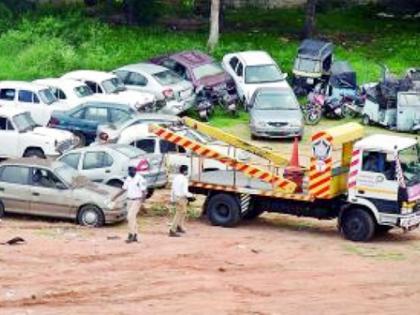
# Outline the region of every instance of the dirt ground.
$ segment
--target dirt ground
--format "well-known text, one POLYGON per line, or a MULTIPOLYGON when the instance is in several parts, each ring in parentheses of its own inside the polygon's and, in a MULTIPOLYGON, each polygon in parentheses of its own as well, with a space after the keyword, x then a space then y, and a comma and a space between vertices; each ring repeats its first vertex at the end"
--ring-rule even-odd
MULTIPOLYGON (((139 244, 125 244, 126 230, 125 223, 98 229, 81 228, 72 223, 24 217, 6 217, 0 223, 0 243, 18 235, 26 240, 26 244, 13 246, 0 245, 0 314, 52 314, 254 314, 419 314, 420 286, 420 230, 405 234, 399 231, 394 231, 367 244, 359 244, 343 240, 337 232, 334 221, 329 222, 297 218, 273 214, 267 214, 258 219, 230 229, 210 226, 204 219, 190 218, 187 234, 181 238, 168 238, 167 233, 169 216, 140 216, 141 240, 139 244)), ((159 211, 156 205, 148 208, 148 213, 159 211)), ((155 200, 165 198, 158 195, 155 200)))

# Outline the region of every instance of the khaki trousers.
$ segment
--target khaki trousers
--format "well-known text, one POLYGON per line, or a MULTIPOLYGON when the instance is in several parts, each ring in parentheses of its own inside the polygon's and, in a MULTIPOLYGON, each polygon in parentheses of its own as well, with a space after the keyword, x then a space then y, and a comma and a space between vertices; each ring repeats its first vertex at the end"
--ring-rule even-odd
POLYGON ((188 201, 187 198, 178 198, 175 203, 176 209, 175 215, 172 222, 170 230, 173 232, 177 232, 178 227, 179 228, 183 229, 184 228, 185 220, 187 213, 187 205, 188 201))
POLYGON ((129 233, 133 234, 137 234, 138 230, 137 215, 140 210, 142 203, 142 199, 128 199, 127 202, 128 213, 127 216, 128 223, 129 233))

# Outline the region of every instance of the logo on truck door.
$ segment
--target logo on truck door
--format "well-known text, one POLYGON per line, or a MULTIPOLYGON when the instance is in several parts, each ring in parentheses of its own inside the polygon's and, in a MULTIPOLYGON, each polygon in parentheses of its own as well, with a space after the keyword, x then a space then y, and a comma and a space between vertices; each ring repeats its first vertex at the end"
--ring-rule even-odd
POLYGON ((327 140, 323 138, 322 138, 312 143, 312 153, 316 161, 315 163, 316 169, 317 171, 322 172, 326 169, 326 162, 325 162, 331 155, 331 143, 327 140))

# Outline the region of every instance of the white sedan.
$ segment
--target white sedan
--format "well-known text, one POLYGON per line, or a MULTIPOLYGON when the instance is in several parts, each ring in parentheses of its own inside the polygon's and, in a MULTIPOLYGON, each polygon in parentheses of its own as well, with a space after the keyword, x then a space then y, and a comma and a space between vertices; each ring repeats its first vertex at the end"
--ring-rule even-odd
POLYGON ((223 68, 232 76, 235 82, 238 94, 245 107, 248 105, 254 93, 258 88, 265 87, 291 88, 286 79, 288 74, 282 72, 277 64, 267 52, 263 51, 245 51, 243 52, 231 53, 224 56, 222 63, 223 68))

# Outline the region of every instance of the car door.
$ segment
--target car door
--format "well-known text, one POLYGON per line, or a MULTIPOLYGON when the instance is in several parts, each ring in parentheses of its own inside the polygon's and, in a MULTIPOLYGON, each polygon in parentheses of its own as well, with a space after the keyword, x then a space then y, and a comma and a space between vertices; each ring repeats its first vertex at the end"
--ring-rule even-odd
POLYGON ((38 97, 34 92, 27 90, 18 90, 17 101, 19 107, 31 113, 33 120, 37 123, 44 126, 49 119, 50 115, 49 110, 47 110, 47 106, 45 104, 41 103, 38 97))
POLYGON ((30 208, 30 203, 31 193, 29 183, 29 179, 30 169, 24 166, 7 165, 0 167, 0 198, 4 205, 6 212, 27 213, 31 213, 30 208))
POLYGON ((145 92, 149 92, 153 93, 155 91, 151 91, 149 83, 149 81, 146 77, 146 76, 140 73, 136 72, 130 72, 126 79, 124 83, 129 89, 141 91, 145 92))
POLYGON ((80 130, 86 137, 88 143, 94 140, 96 136, 97 126, 100 124, 105 124, 109 121, 108 114, 108 109, 105 107, 91 105, 83 108, 82 112, 76 112, 71 115, 72 119, 72 123, 76 130, 80 130))
POLYGON ((20 137, 26 135, 18 133, 18 130, 15 130, 12 123, 8 117, 0 116, 0 134, 1 140, 0 153, 0 157, 21 157, 20 146, 20 137))
POLYGON ((87 177, 91 180, 97 182, 101 182, 112 173, 112 169, 114 162, 113 157, 107 152, 99 149, 93 150, 83 152, 81 167, 78 172, 87 177))
POLYGON ((56 217, 72 217, 74 212, 75 204, 73 198, 72 190, 66 185, 49 169, 40 167, 34 167, 30 169, 30 210, 32 214, 56 217))

